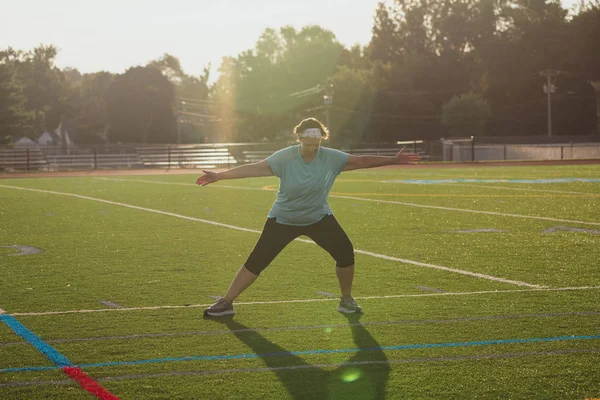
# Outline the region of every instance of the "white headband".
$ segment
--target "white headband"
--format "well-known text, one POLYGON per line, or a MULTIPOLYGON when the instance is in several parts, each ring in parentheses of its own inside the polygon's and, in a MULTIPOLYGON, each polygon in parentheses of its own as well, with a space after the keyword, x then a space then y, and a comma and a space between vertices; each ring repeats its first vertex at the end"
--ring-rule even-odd
POLYGON ((299 137, 304 138, 320 138, 322 137, 321 130, 318 128, 308 128, 299 134, 299 137))

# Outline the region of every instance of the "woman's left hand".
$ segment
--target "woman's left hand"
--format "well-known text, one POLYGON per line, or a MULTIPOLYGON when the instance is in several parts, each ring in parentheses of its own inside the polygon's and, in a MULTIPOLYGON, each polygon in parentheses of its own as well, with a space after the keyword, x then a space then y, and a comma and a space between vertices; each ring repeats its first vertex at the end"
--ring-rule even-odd
POLYGON ((205 186, 209 184, 213 183, 219 180, 219 178, 218 173, 208 170, 202 170, 204 173, 204 175, 198 178, 196 182, 197 185, 205 186))
POLYGON ((395 164, 409 164, 416 163, 420 160, 420 156, 416 153, 404 153, 405 148, 402 148, 397 154, 395 158, 395 164))

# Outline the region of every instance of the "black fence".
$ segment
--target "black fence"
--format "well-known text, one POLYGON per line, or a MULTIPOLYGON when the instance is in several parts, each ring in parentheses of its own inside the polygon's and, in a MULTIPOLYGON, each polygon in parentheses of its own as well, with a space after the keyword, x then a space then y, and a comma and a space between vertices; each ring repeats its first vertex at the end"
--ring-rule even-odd
MULTIPOLYGON (((10 147, 0 148, 0 171, 8 172, 17 171, 62 171, 120 169, 146 169, 150 168, 171 169, 194 168, 229 168, 262 160, 276 151, 294 143, 226 143, 222 144, 173 145, 132 145, 128 144, 96 146, 50 146, 10 147)), ((424 160, 428 157, 421 140, 394 144, 364 144, 340 149, 351 154, 395 155, 403 146, 409 151, 419 152, 424 160)))

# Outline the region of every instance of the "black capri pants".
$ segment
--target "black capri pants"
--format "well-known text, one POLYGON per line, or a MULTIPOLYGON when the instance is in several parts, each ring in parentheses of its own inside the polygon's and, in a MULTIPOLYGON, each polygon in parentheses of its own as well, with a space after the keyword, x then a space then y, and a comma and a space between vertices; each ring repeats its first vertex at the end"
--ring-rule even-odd
POLYGON ((333 215, 327 215, 319 221, 307 226, 294 226, 277 223, 275 218, 268 218, 259 239, 244 265, 251 272, 256 275, 260 274, 291 241, 303 235, 307 236, 331 255, 335 259, 337 267, 342 268, 354 265, 354 251, 352 243, 343 229, 333 215))

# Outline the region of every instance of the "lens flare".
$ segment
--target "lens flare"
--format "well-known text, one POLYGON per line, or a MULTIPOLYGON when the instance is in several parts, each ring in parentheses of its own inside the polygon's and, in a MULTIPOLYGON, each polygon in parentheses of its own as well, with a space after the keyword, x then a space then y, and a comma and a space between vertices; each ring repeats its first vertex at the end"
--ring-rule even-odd
POLYGON ((361 372, 360 370, 355 368, 351 368, 343 372, 341 376, 342 381, 346 383, 349 383, 353 382, 357 380, 361 377, 361 372))

